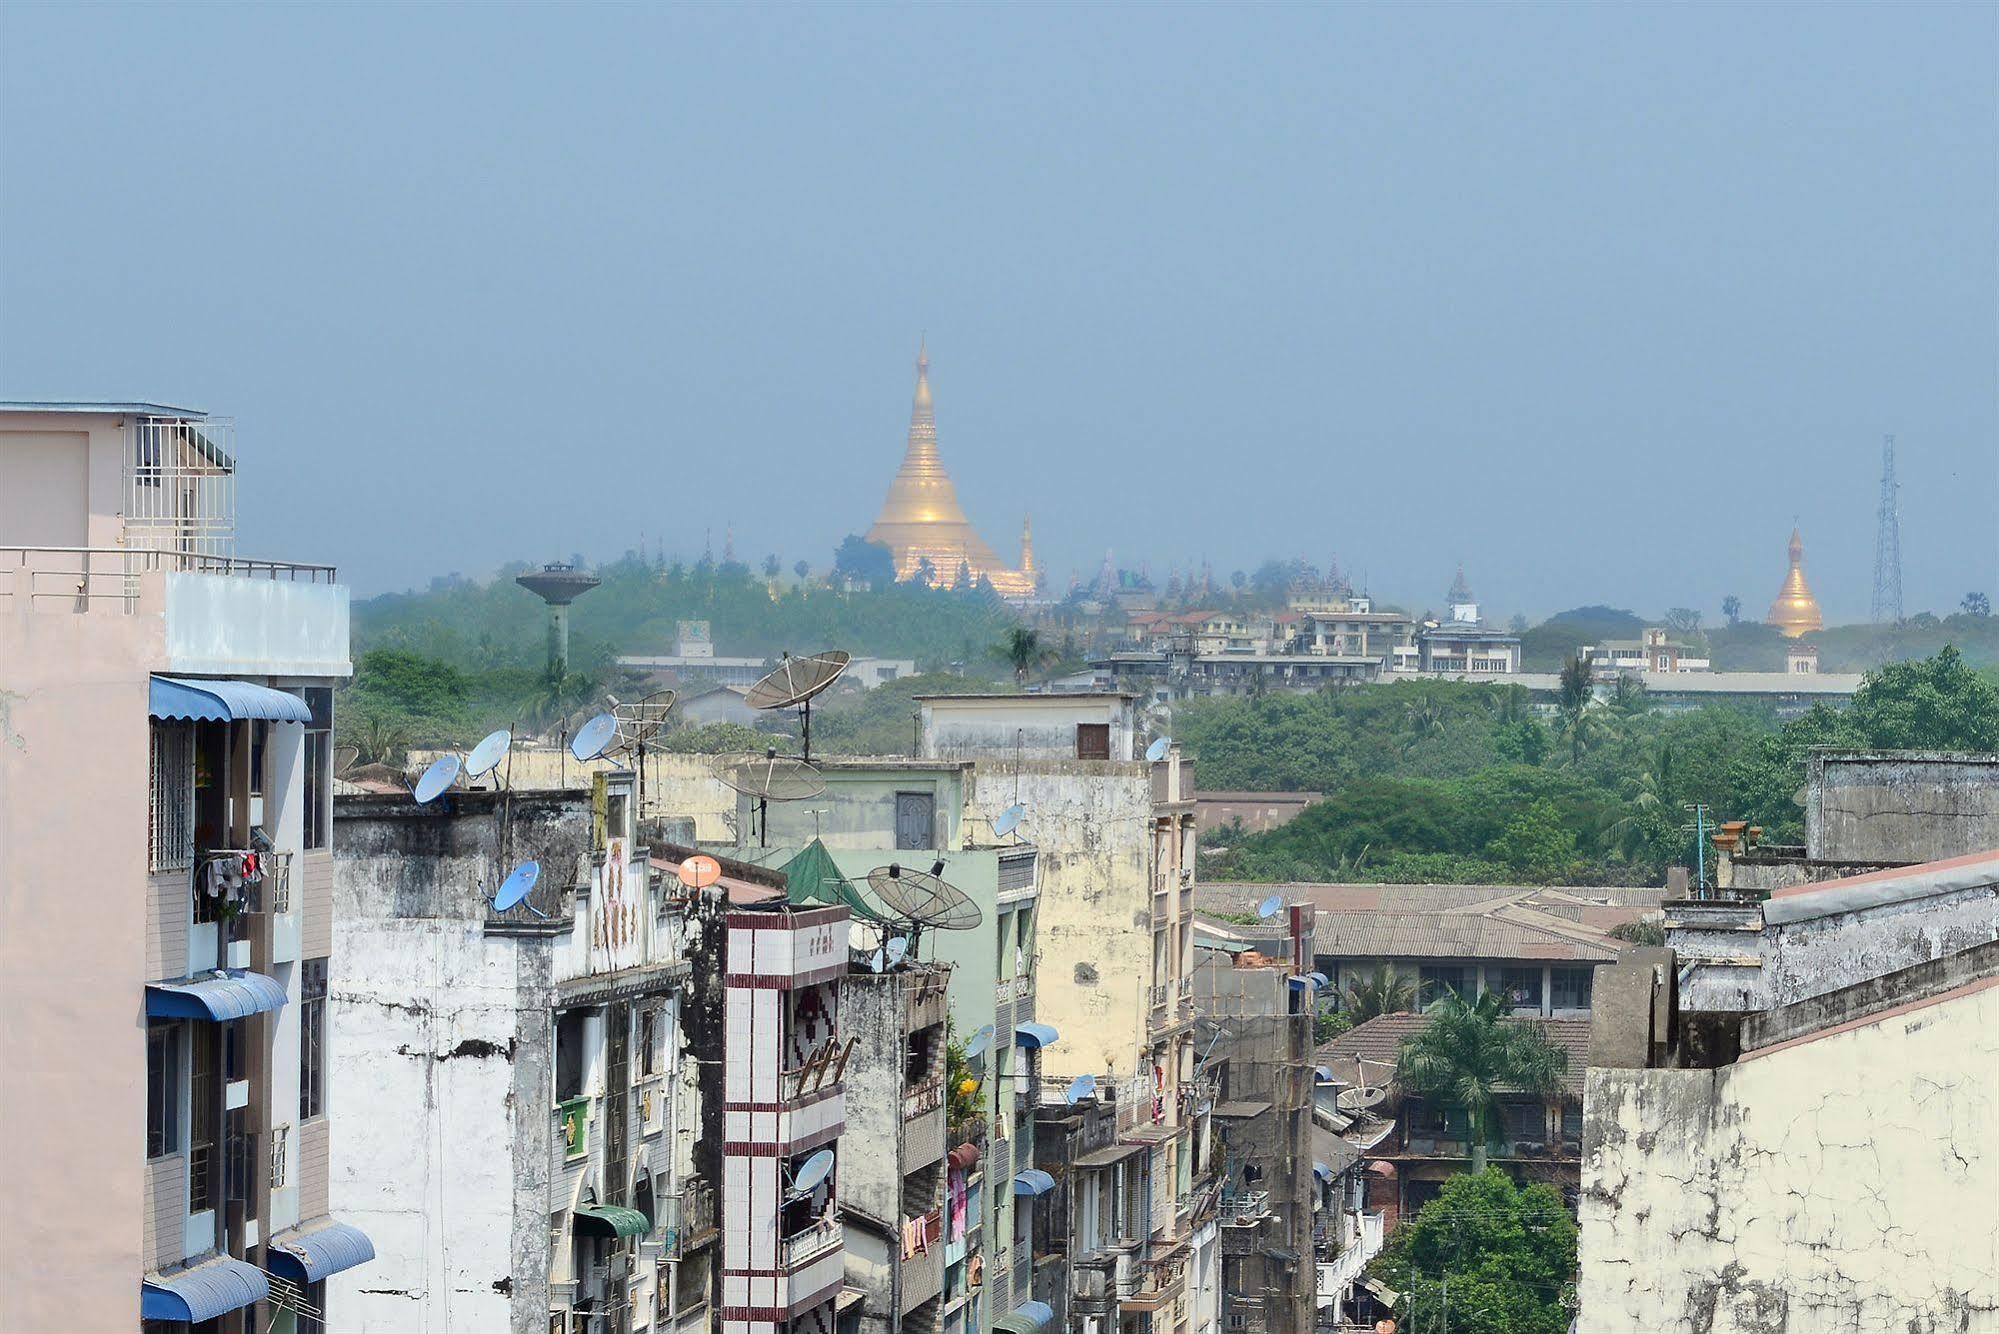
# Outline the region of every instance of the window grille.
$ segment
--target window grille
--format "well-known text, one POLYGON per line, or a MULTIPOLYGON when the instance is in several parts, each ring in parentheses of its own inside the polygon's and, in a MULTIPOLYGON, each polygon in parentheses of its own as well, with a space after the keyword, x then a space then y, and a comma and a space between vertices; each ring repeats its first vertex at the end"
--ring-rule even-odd
POLYGON ((327 959, 308 959, 301 964, 300 1040, 300 1121, 322 1114, 324 1099, 324 1055, 327 984, 327 959))
POLYGON ((291 1126, 287 1124, 275 1127, 270 1133, 269 1176, 270 1188, 276 1190, 285 1188, 288 1183, 288 1150, 291 1126))
POLYGON ((151 787, 150 864, 153 871, 185 870, 193 861, 194 730, 186 724, 157 724, 151 731, 151 787))

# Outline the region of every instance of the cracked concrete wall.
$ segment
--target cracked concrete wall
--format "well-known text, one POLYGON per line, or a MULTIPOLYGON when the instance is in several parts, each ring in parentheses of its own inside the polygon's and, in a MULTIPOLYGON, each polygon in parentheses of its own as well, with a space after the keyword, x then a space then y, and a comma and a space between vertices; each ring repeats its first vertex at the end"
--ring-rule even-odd
POLYGON ((1823 753, 1809 760, 1806 808, 1806 847, 1810 858, 1844 861, 1916 862, 1946 859, 1999 847, 1999 756, 1913 752, 1823 753))
POLYGON ((1152 794, 1149 764, 1108 761, 1026 761, 982 760, 973 773, 966 800, 966 822, 988 822, 1017 800, 1028 809, 1020 833, 1037 848, 1036 1019, 1056 1026, 1063 1039, 1041 1051, 1041 1076, 1069 1078, 1082 1073, 1123 1076, 1137 1073, 1145 1033, 1153 965, 1151 873, 1152 794))
MULTIPOLYGON (((544 930, 488 933, 486 896, 504 873, 492 804, 467 795, 451 809, 429 810, 395 798, 342 798, 336 819, 335 960, 328 1008, 330 1083, 340 1093, 340 1146, 330 1183, 331 1211, 370 1233, 378 1261, 328 1281, 341 1330, 406 1334, 542 1334, 548 1322, 553 980, 555 936, 544 930)), ((517 797, 509 860, 535 856, 558 880, 572 882, 589 826, 587 795, 517 797)))
POLYGON ((1986 982, 1920 1005, 1758 1053, 1736 1065, 1710 1070, 1590 1070, 1587 1079, 1581 1227, 1580 1329, 1585 1334, 1686 1330, 1690 1334, 1810 1334, 1831 1330, 1870 1334, 1936 1334, 1999 1328, 1999 987, 1986 982))

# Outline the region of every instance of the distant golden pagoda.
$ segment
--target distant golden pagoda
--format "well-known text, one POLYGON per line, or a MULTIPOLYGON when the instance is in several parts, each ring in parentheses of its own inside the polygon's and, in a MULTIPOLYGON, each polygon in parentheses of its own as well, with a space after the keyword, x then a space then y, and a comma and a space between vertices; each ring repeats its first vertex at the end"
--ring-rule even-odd
POLYGON ((1769 611, 1766 622, 1777 628, 1787 637, 1796 638, 1823 628, 1823 619, 1819 605, 1808 587, 1802 568, 1803 543, 1799 532, 1795 527, 1789 542, 1790 569, 1779 594, 1769 611))
POLYGON ((1029 527, 1023 522, 1021 562, 1019 568, 1006 568, 969 523, 939 458, 926 350, 920 346, 914 399, 905 455, 877 519, 866 535, 867 540, 891 548, 899 581, 918 578, 927 560, 933 583, 952 587, 964 573, 975 584, 984 577, 1003 598, 1022 599, 1034 596, 1037 582, 1029 527))

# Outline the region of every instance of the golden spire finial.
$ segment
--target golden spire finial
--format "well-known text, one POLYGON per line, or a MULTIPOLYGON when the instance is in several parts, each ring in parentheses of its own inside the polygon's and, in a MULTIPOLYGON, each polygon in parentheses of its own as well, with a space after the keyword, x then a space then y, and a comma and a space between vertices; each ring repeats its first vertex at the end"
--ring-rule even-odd
POLYGON ((1780 630, 1786 637, 1793 638, 1822 629, 1824 623, 1820 608, 1809 588, 1802 567, 1803 545, 1800 531, 1795 526, 1788 544, 1789 570, 1779 594, 1769 611, 1766 621, 1780 630))

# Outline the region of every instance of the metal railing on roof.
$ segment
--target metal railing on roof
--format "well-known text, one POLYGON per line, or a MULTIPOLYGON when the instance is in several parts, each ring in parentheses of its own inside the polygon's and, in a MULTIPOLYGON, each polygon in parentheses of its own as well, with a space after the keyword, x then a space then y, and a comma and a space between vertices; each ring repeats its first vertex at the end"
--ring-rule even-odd
POLYGON ((338 580, 335 566, 245 559, 186 550, 138 547, 42 547, 0 546, 0 605, 25 603, 33 609, 78 612, 101 610, 130 613, 138 607, 141 576, 156 573, 191 573, 332 585, 338 580))

